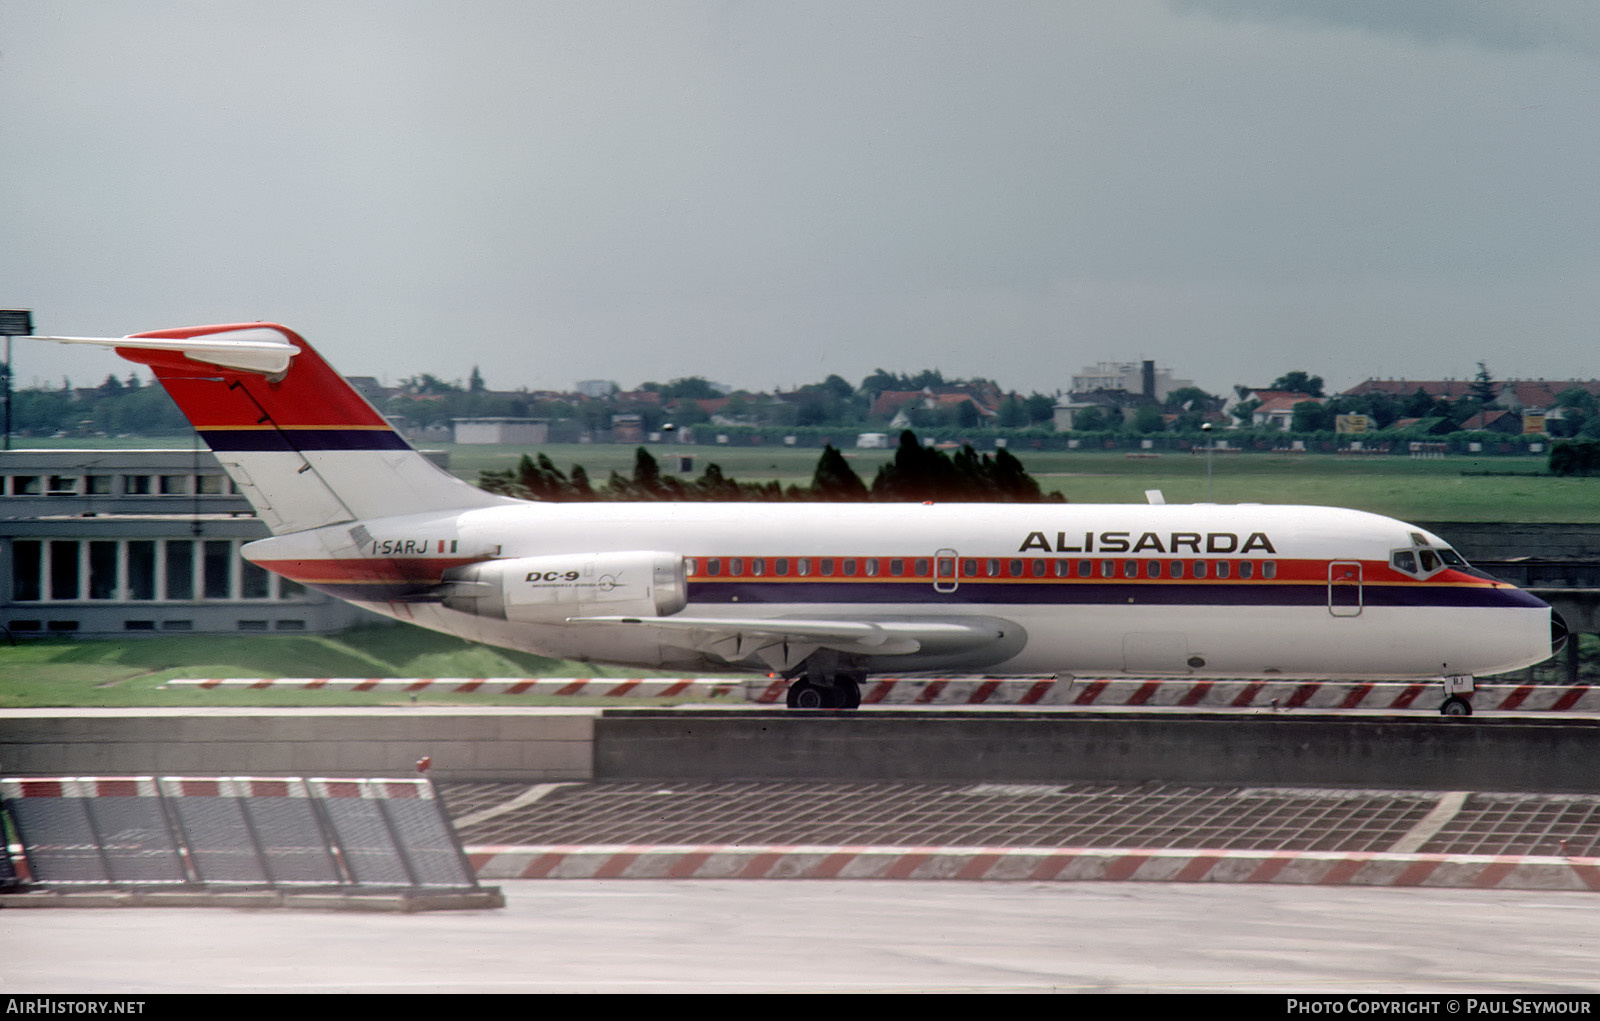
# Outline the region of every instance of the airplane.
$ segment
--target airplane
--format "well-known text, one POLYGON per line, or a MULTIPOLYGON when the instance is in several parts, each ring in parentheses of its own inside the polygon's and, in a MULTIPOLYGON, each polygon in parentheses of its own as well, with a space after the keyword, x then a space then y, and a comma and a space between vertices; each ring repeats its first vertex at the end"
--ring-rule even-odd
POLYGON ((154 373, 272 533, 243 547, 243 556, 269 570, 389 617, 475 641, 554 657, 655 669, 767 671, 789 680, 786 703, 792 708, 855 709, 869 676, 962 672, 1006 676, 1387 680, 1440 681, 1444 686, 1443 715, 1469 715, 1472 678, 1523 668, 1556 655, 1568 637, 1565 622, 1544 602, 1471 566, 1440 537, 1395 519, 1355 510, 1295 505, 1135 504, 539 503, 492 494, 454 477, 421 454, 300 336, 281 324, 258 322, 161 330, 114 338, 38 338, 108 346, 154 373))

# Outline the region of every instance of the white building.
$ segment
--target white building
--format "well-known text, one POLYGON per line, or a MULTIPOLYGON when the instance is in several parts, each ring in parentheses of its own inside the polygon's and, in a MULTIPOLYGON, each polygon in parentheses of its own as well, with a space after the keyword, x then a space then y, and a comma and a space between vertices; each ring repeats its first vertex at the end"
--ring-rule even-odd
POLYGON ((381 619, 342 601, 266 571, 239 556, 240 546, 270 534, 208 450, 14 450, 0 453, 0 623, 12 639, 43 636, 119 637, 140 635, 326 632, 381 619))
POLYGON ((1173 391, 1194 385, 1193 380, 1173 378, 1170 369, 1158 369, 1152 360, 1137 362, 1102 362, 1092 367, 1088 367, 1072 377, 1071 394, 1085 394, 1100 390, 1120 390, 1137 394, 1146 393, 1146 371, 1150 373, 1152 387, 1150 395, 1160 403, 1173 391))
POLYGON ((494 444, 532 446, 542 445, 548 442, 549 427, 547 419, 501 417, 453 418, 453 441, 458 444, 494 444))

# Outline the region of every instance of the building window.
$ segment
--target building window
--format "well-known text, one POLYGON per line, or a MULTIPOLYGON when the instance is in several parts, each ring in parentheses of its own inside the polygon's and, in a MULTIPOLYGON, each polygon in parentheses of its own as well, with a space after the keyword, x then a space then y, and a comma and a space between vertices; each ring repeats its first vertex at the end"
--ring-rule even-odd
POLYGON ((240 560, 241 573, 241 599, 265 599, 269 597, 270 581, 271 575, 264 569, 255 564, 245 560, 240 560))
POLYGON ((127 599, 146 601, 155 599, 155 543, 150 540, 132 540, 127 542, 127 599))
POLYGON ((78 495, 79 478, 75 476, 53 475, 49 477, 48 495, 78 495))
POLYGON ((51 540, 50 545, 50 589, 48 598, 52 600, 77 600, 80 596, 80 545, 77 541, 51 540))
POLYGON ((264 631, 268 630, 268 622, 265 620, 246 620, 242 619, 238 621, 238 630, 243 631, 264 631))
POLYGON ((105 475, 92 475, 86 477, 86 492, 90 495, 112 495, 112 477, 105 475))
POLYGON ((134 631, 151 631, 155 630, 155 625, 154 621, 148 620, 125 620, 123 625, 125 630, 134 631))
POLYGON ((224 490, 224 476, 215 474, 198 475, 196 481, 198 493, 205 495, 221 495, 224 490))
POLYGON ((226 600, 232 597, 232 570, 233 558, 232 543, 226 540, 208 540, 204 542, 203 557, 204 597, 209 600, 226 600))
POLYGON ((283 619, 275 622, 275 629, 281 631, 304 631, 306 628, 304 619, 283 619))
POLYGON ((190 601, 195 598, 193 542, 188 540, 168 540, 164 543, 165 565, 165 591, 163 599, 190 601))
POLYGON ((11 477, 11 495, 40 495, 41 491, 40 477, 36 476, 16 475, 11 477))
POLYGON ((189 495, 190 489, 189 482, 190 476, 184 475, 161 475, 160 480, 160 495, 189 495))
POLYGON ((125 495, 149 495, 151 491, 151 480, 149 475, 123 475, 123 491, 125 495))
POLYGON ((101 540, 89 541, 89 564, 88 597, 95 600, 108 600, 117 598, 118 562, 118 545, 117 541, 101 540))
POLYGON ((11 543, 12 577, 12 598, 16 601, 36 601, 42 599, 42 543, 38 540, 16 540, 11 543))

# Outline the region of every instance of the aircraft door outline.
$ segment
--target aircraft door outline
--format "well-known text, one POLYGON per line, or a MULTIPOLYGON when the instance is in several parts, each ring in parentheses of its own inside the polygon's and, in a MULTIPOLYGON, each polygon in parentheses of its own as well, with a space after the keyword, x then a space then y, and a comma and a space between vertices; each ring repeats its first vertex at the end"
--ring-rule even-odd
POLYGON ((959 562, 957 551, 949 548, 941 548, 936 553, 934 559, 934 590, 939 593, 948 594, 956 592, 959 586, 958 566, 959 562))
POLYGON ((1330 614, 1336 617, 1356 617, 1362 613, 1364 602, 1362 584, 1362 564, 1358 561, 1330 561, 1328 569, 1328 607, 1330 614))

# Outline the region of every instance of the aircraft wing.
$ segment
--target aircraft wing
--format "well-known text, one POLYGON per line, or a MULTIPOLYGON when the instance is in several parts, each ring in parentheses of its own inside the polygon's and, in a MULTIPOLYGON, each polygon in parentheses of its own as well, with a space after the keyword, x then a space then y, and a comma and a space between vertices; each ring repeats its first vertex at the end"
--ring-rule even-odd
POLYGON ((789 669, 819 648, 870 656, 904 655, 926 650, 947 653, 975 652, 999 643, 1017 629, 1011 622, 995 618, 959 618, 953 617, 887 618, 878 620, 776 617, 769 618, 588 616, 567 619, 573 625, 600 624, 639 626, 654 630, 663 642, 683 646, 736 663, 757 655, 775 669, 789 669))

